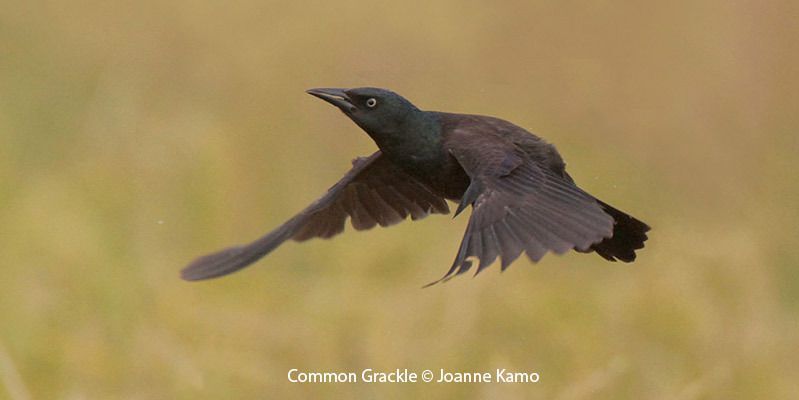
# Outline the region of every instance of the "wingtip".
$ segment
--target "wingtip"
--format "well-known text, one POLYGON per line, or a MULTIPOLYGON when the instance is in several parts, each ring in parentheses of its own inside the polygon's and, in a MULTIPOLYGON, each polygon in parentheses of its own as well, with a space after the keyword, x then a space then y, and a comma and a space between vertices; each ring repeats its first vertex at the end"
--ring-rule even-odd
POLYGON ((423 286, 422 288, 426 288, 434 285, 439 283, 443 283, 448 281, 454 277, 462 273, 467 271, 472 266, 472 262, 470 260, 466 260, 460 263, 459 264, 457 259, 456 261, 447 273, 439 279, 423 286), (458 269, 459 265, 462 268, 458 269))
POLYGON ((213 273, 213 271, 210 271, 205 268, 201 268, 201 266, 196 263, 192 263, 192 264, 184 268, 180 272, 180 278, 185 281, 192 282, 200 281, 215 278, 222 275, 213 273))
POLYGON ((448 273, 441 278, 439 278, 439 279, 429 283, 422 286, 422 289, 424 289, 435 285, 440 283, 444 283, 448 281, 454 277, 456 275, 448 273))
POLYGON ((458 207, 452 217, 454 219, 462 212, 467 208, 468 204, 464 202, 460 202, 458 207))
POLYGON ((190 267, 186 267, 180 271, 180 278, 185 281, 192 282, 203 280, 210 279, 209 277, 205 277, 200 275, 190 267))
POLYGON ((179 275, 180 279, 184 280, 185 281, 193 281, 187 272, 185 268, 181 270, 179 275))
POLYGON ((422 286, 421 289, 425 289, 432 286, 437 284, 442 281, 443 277, 442 279, 437 280, 429 283, 422 286))

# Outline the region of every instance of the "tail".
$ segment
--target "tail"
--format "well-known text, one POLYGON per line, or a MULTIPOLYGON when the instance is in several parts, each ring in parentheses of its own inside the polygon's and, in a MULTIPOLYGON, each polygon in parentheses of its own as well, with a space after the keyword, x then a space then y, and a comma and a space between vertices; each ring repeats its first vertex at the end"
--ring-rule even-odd
POLYGON ((650 230, 649 226, 643 222, 601 201, 597 200, 604 211, 613 217, 615 222, 613 236, 593 245, 590 249, 594 251, 602 257, 610 261, 615 261, 620 260, 624 262, 633 262, 636 258, 635 251, 643 248, 648 237, 646 233, 650 230))

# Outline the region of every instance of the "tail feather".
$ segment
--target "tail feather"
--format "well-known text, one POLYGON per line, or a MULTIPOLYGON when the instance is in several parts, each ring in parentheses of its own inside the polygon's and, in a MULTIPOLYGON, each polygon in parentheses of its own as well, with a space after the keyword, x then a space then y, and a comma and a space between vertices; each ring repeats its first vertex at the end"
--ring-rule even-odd
POLYGON ((602 208, 606 212, 614 218, 614 225, 613 236, 593 245, 590 250, 592 250, 602 257, 610 261, 615 261, 620 260, 624 262, 631 262, 636 259, 636 255, 635 251, 643 248, 648 237, 646 233, 651 229, 647 224, 601 201, 597 200, 602 208))

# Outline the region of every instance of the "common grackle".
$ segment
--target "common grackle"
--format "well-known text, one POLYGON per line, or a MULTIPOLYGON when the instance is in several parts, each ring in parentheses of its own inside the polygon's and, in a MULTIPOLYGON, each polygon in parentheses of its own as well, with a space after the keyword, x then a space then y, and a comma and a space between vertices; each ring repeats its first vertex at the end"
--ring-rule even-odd
POLYGON ((565 164, 555 147, 520 127, 499 118, 421 110, 396 93, 377 88, 335 89, 325 88, 306 91, 337 107, 367 133, 380 149, 371 155, 355 159, 351 170, 322 197, 279 227, 249 244, 230 248, 198 258, 182 270, 182 279, 201 280, 226 275, 252 264, 288 239, 302 241, 316 237, 329 238, 343 232, 348 216, 356 231, 395 224, 410 216, 414 221, 433 213, 448 214, 447 199, 459 202, 455 217, 471 204, 472 214, 454 262, 449 270, 438 282, 468 271, 474 259, 479 260, 477 274, 500 257, 502 271, 524 252, 535 263, 549 251, 560 254, 572 249, 581 252, 594 252, 610 261, 632 262, 636 257, 635 250, 643 248, 650 228, 643 222, 595 198, 578 187, 565 170, 565 164))

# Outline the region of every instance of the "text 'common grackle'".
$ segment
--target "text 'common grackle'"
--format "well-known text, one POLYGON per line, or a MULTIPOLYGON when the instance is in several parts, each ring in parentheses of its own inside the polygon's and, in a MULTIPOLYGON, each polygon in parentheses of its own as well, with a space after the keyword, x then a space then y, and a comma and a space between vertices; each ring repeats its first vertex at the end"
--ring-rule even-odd
POLYGON ((306 92, 336 106, 374 140, 380 149, 370 156, 355 159, 351 170, 322 197, 279 227, 249 244, 230 248, 198 258, 181 272, 185 280, 202 280, 226 275, 250 265, 289 239, 301 241, 317 237, 329 238, 343 232, 348 216, 355 230, 370 229, 376 225, 389 226, 404 220, 409 214, 414 221, 432 213, 449 214, 447 199, 459 202, 456 216, 471 204, 473 211, 453 265, 440 281, 468 271, 474 259, 478 260, 477 274, 500 257, 503 271, 523 252, 536 263, 549 251, 560 254, 572 249, 581 252, 595 252, 607 260, 631 262, 636 258, 635 251, 644 247, 649 227, 637 219, 595 198, 579 188, 565 170, 565 164, 554 146, 516 125, 494 117, 426 111, 421 110, 396 93, 379 88, 331 89, 311 89, 306 92))

